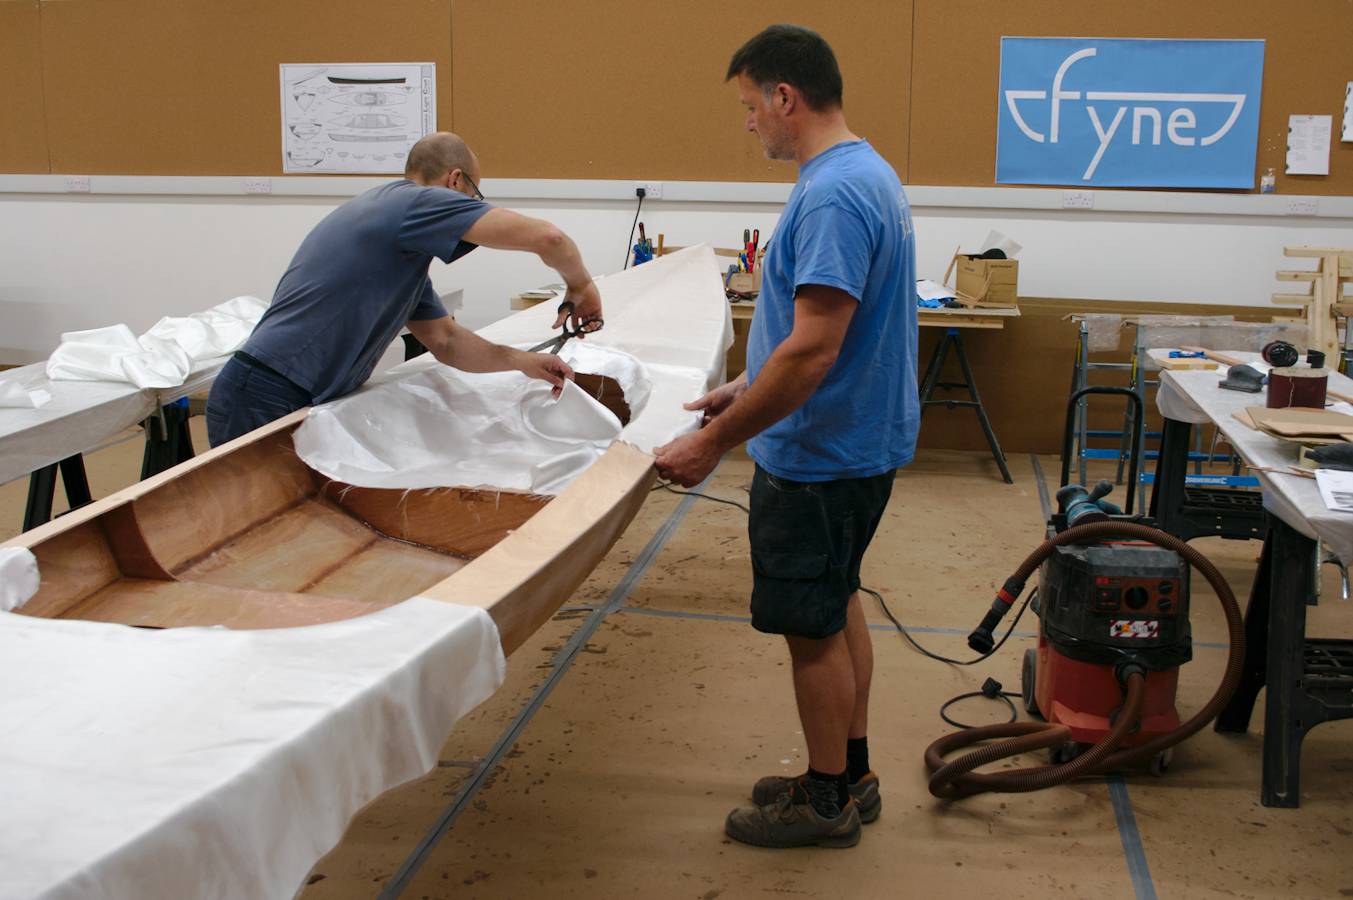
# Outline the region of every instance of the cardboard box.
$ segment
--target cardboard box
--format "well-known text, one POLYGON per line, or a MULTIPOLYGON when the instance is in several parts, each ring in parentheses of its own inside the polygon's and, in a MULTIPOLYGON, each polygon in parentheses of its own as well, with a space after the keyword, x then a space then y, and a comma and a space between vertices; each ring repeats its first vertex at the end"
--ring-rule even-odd
POLYGON ((961 254, 957 257, 957 270, 956 291, 982 306, 1003 307, 1017 307, 1017 297, 1018 259, 985 259, 978 256, 961 254))

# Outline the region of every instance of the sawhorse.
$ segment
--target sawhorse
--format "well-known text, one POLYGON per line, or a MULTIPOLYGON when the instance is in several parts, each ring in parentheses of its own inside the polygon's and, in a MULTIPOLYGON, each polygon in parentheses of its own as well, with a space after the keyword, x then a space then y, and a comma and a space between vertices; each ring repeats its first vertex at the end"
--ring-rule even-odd
POLYGON ((947 327, 931 358, 922 382, 921 397, 921 417, 930 405, 943 405, 947 408, 968 407, 975 409, 993 456, 1006 483, 1014 484, 1004 454, 994 433, 976 387, 975 382, 966 354, 960 329, 955 327, 947 327), (952 347, 957 357, 965 380, 961 382, 945 382, 939 380, 945 362, 952 347), (936 389, 967 389, 971 400, 932 399, 932 395, 936 389))

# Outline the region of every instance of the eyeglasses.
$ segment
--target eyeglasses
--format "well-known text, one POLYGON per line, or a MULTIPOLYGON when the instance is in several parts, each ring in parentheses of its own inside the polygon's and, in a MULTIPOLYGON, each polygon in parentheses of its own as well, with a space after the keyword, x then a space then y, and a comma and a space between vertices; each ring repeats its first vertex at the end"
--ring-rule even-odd
POLYGON ((486 199, 475 183, 462 169, 461 171, 461 177, 468 183, 472 191, 471 198, 482 202, 486 199))

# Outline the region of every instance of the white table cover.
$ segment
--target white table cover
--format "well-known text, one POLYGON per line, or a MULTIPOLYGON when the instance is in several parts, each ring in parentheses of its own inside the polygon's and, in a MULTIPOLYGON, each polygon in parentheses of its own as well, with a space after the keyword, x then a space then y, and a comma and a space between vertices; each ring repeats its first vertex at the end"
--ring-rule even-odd
MULTIPOLYGON (((1163 370, 1156 402, 1161 414, 1168 418, 1195 424, 1214 422, 1246 462, 1256 467, 1280 469, 1297 464, 1297 446, 1247 427, 1233 417, 1233 413, 1248 406, 1263 406, 1265 395, 1223 390, 1218 385, 1229 369, 1223 365, 1219 370, 1163 370)), ((1326 549, 1346 563, 1353 562, 1353 515, 1329 511, 1322 501, 1315 480, 1281 473, 1254 471, 1262 486, 1265 508, 1302 534, 1322 541, 1326 549)), ((1353 380, 1337 373, 1331 373, 1329 388, 1344 394, 1353 394, 1353 380)), ((1242 359, 1258 358, 1257 354, 1229 354, 1242 359)))

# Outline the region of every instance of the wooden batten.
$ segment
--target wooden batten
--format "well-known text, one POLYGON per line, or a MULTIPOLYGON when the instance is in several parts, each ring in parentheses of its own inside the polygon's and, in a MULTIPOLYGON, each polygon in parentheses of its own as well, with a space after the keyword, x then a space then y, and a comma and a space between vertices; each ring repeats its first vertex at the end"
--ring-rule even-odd
POLYGON ((362 616, 392 604, 276 591, 258 591, 202 583, 123 578, 90 595, 61 617, 153 628, 222 626, 239 630, 294 627, 319 624, 362 616))

